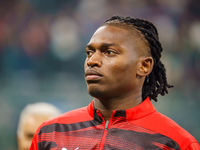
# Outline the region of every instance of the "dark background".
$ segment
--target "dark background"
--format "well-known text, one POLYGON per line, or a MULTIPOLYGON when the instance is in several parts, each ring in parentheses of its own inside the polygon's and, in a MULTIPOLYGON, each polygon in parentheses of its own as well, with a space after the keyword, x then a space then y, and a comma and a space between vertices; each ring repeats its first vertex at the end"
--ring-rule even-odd
POLYGON ((200 0, 175 0, 171 1, 167 0, 95 0, 0 0, 0 150, 16 150, 16 130, 20 112, 26 104, 37 102, 48 102, 53 104, 60 108, 63 113, 76 108, 88 105, 92 99, 88 94, 83 75, 83 65, 85 57, 85 46, 93 33, 101 23, 115 14, 122 15, 129 15, 150 20, 157 26, 161 43, 164 49, 162 60, 166 67, 169 84, 174 84, 174 88, 169 91, 169 94, 163 97, 159 96, 159 100, 157 103, 153 102, 158 111, 168 116, 174 120, 189 132, 200 142, 200 83, 200 0))

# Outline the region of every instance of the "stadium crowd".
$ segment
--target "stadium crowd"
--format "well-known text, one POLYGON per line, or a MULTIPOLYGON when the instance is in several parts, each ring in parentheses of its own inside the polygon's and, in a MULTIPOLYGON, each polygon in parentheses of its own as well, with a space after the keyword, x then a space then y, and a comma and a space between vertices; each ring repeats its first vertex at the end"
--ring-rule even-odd
MULTIPOLYGON (((115 14, 122 15, 129 15, 150 20, 157 26, 159 33, 160 40, 163 46, 164 52, 163 62, 166 66, 168 79, 169 83, 174 85, 174 89, 170 90, 169 95, 160 107, 160 110, 178 122, 181 122, 187 130, 191 132, 198 141, 200 140, 200 130, 198 126, 200 122, 197 118, 199 113, 200 100, 200 6, 200 1, 196 0, 175 0, 171 1, 167 0, 108 0, 110 1, 102 0, 97 1, 91 0, 45 0, 1 0, 0 3, 0 98, 0 116, 1 120, 0 125, 0 149, 11 150, 16 149, 15 132, 20 111, 27 103, 41 101, 52 102, 63 110, 63 112, 88 104, 91 100, 86 91, 83 75, 83 62, 85 58, 85 46, 93 33, 101 23, 107 18, 115 14), (178 108, 184 109, 188 112, 188 116, 183 116, 178 108), (172 107, 176 107, 174 111, 169 110, 172 107), (79 99, 83 99, 81 104, 79 99)), ((162 97, 158 102, 162 103, 162 97)))

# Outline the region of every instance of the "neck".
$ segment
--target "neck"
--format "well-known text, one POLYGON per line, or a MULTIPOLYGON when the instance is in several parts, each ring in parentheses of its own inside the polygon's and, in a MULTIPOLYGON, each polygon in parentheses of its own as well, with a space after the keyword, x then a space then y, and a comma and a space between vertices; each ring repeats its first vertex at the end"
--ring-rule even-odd
POLYGON ((129 95, 121 97, 117 97, 106 99, 102 99, 94 98, 94 107, 98 109, 102 114, 105 120, 105 121, 110 120, 110 118, 113 112, 113 110, 123 110, 131 108, 136 106, 142 102, 142 98, 141 93, 136 94, 130 95, 129 95))

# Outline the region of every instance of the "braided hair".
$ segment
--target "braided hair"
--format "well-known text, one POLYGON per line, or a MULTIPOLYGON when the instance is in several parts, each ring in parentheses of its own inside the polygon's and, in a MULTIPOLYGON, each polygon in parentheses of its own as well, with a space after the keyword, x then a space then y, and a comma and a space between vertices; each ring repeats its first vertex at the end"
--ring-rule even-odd
POLYGON ((114 16, 104 22, 102 26, 106 25, 121 26, 122 26, 129 29, 130 28, 134 28, 144 35, 144 37, 148 42, 148 47, 149 45, 151 55, 154 61, 154 64, 152 72, 147 76, 146 77, 143 85, 142 92, 142 98, 143 100, 147 98, 147 96, 157 102, 157 98, 158 94, 162 95, 163 96, 168 93, 168 88, 170 88, 174 86, 167 84, 166 71, 164 65, 160 60, 161 56, 162 48, 161 44, 159 41, 158 33, 156 27, 150 22, 146 20, 136 18, 132 18, 128 16, 126 17, 114 16))

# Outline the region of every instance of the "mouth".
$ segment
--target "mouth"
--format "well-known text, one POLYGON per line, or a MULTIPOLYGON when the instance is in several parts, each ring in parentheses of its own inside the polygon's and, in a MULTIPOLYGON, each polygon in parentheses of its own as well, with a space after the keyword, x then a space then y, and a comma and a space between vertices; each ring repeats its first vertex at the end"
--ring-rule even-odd
POLYGON ((101 80, 99 79, 102 78, 103 75, 98 72, 98 71, 90 69, 91 70, 86 70, 85 73, 85 80, 88 82, 101 80))

